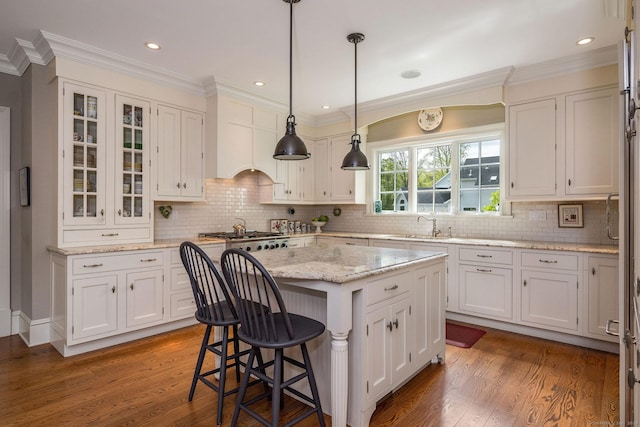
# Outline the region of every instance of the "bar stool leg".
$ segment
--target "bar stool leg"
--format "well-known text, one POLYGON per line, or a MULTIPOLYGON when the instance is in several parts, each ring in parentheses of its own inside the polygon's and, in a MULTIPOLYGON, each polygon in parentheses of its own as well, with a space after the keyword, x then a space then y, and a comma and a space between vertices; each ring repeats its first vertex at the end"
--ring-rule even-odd
POLYGON ((206 350, 209 340, 212 326, 208 325, 206 328, 195 369, 191 387, 190 390, 188 400, 192 401, 195 390, 202 367, 203 362, 205 357, 206 350))
POLYGON ((227 368, 228 360, 228 344, 229 330, 228 326, 224 326, 223 329, 222 344, 220 360, 219 377, 218 396, 217 419, 217 425, 221 427, 222 419, 223 403, 225 395, 226 372, 227 368))
POLYGON ((282 398, 283 392, 282 388, 283 368, 283 349, 275 349, 273 382, 274 380, 272 395, 272 427, 277 427, 278 423, 281 406, 283 402, 282 398))
POLYGON ((316 411, 320 422, 320 426, 325 427, 324 415, 322 410, 321 405, 314 374, 312 368, 311 362, 308 353, 306 343, 302 343, 301 346, 302 353, 305 365, 306 365, 308 379, 313 399, 316 406, 316 411))
POLYGON ((240 411, 247 389, 248 384, 255 355, 256 347, 252 347, 250 351, 240 387, 238 394, 236 403, 232 419, 231 426, 236 427, 240 411))

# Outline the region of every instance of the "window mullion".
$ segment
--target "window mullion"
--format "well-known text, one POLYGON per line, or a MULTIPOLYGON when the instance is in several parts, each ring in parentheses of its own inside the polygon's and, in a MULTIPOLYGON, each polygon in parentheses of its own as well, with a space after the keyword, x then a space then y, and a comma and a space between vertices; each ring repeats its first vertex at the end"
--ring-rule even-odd
POLYGON ((408 186, 409 202, 408 211, 412 213, 417 213, 417 187, 418 189, 417 180, 417 148, 413 145, 409 150, 409 166, 408 171, 409 179, 408 186))
POLYGON ((450 169, 451 179, 451 209, 450 213, 454 214, 459 211, 459 199, 460 195, 459 190, 460 158, 459 154, 460 148, 460 144, 457 142, 451 142, 451 153, 452 153, 450 169))

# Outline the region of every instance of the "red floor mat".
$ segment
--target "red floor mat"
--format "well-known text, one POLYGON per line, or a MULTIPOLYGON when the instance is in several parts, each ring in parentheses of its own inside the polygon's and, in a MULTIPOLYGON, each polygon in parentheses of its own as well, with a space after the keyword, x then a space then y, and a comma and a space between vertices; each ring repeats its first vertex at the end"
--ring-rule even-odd
POLYGON ((447 344, 463 348, 470 348, 486 333, 484 330, 446 322, 446 344, 447 344))

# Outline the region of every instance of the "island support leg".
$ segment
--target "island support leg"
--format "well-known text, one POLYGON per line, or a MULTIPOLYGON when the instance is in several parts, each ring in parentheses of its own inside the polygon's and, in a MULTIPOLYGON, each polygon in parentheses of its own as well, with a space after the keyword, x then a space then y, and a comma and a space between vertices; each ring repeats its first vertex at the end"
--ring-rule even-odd
POLYGON ((335 333, 331 332, 331 397, 332 419, 332 426, 337 427, 342 427, 346 426, 347 416, 348 388, 348 380, 349 376, 348 367, 348 333, 335 333))

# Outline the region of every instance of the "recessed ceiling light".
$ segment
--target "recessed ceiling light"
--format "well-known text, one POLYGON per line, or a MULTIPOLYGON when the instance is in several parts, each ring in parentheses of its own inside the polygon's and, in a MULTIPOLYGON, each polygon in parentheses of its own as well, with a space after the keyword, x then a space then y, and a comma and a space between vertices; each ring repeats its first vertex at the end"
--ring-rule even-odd
POLYGON ((401 73, 401 77, 405 78, 406 79, 411 79, 419 77, 421 74, 422 73, 418 70, 408 70, 401 73))
POLYGON ((148 48, 154 50, 158 50, 162 47, 160 45, 154 42, 146 42, 145 45, 148 48))
POLYGON ((262 81, 255 81, 252 83, 256 86, 263 86, 266 84, 262 81))
POLYGON ((577 44, 580 45, 586 45, 591 43, 596 39, 593 37, 587 37, 582 39, 581 39, 577 41, 577 44))
POLYGON ((322 109, 329 109, 332 107, 329 105, 324 105, 323 104, 322 109))

